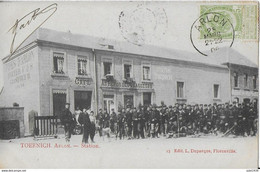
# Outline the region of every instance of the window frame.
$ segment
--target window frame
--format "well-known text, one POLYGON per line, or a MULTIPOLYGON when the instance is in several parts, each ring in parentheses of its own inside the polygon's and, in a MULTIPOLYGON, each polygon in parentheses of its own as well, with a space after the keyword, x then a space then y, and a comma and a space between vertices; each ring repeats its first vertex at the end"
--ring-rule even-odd
POLYGON ((131 67, 130 78, 134 79, 134 71, 133 73, 134 69, 133 60, 127 59, 122 59, 122 79, 123 81, 127 80, 125 77, 125 67, 124 69, 125 63, 127 65, 131 65, 131 67))
POLYGON ((87 55, 83 55, 79 54, 75 57, 77 57, 76 60, 77 69, 76 73, 78 77, 86 77, 91 76, 90 71, 90 63, 89 56, 87 55), (88 72, 84 75, 81 75, 79 74, 78 61, 81 57, 81 59, 86 59, 87 62, 86 69, 87 67, 86 72, 88 72))
POLYGON ((152 73, 151 75, 152 71, 152 66, 150 62, 143 61, 141 64, 141 67, 142 79, 141 78, 142 82, 151 82, 152 80, 152 73), (145 80, 144 77, 144 72, 143 68, 145 67, 149 67, 150 68, 149 79, 150 80, 145 80))
POLYGON ((51 59, 52 69, 51 67, 52 71, 51 74, 54 75, 63 76, 67 74, 67 53, 64 51, 51 51, 51 59), (59 54, 63 54, 64 61, 63 64, 63 72, 65 73, 55 73, 54 70, 54 55, 55 53, 59 54))
POLYGON ((114 57, 104 56, 102 57, 101 58, 101 73, 100 71, 101 75, 101 78, 104 79, 107 77, 104 75, 105 70, 104 72, 104 62, 108 62, 112 64, 111 67, 111 75, 115 76, 114 75, 114 57))
POLYGON ((244 73, 243 81, 244 83, 244 89, 248 89, 248 74, 246 73, 244 73))
POLYGON ((257 77, 258 79, 257 75, 253 75, 252 82, 253 80, 253 90, 257 90, 258 89, 257 86, 257 77))
POLYGON ((176 99, 185 99, 186 97, 186 83, 185 85, 186 82, 182 80, 177 80, 176 83, 176 99), (183 94, 182 92, 183 96, 182 97, 178 97, 178 83, 183 83, 183 94))
POLYGON ((213 86, 213 99, 220 99, 221 95, 220 97, 220 93, 221 87, 219 83, 214 83, 213 86), (218 93, 217 97, 215 97, 215 85, 218 85, 218 93))
POLYGON ((239 77, 238 72, 234 72, 233 74, 234 84, 234 88, 239 88, 239 77), (237 79, 237 85, 235 81, 235 80, 235 76, 237 79))

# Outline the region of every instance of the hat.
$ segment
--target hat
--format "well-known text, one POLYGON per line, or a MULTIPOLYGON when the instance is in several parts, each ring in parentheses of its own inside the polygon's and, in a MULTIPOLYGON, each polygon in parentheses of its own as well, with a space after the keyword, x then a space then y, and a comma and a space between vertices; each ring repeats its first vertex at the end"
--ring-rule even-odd
POLYGON ((200 106, 203 106, 203 104, 200 104, 200 106))
POLYGON ((207 104, 204 104, 204 106, 207 106, 207 104))
POLYGON ((71 104, 67 102, 66 105, 70 105, 71 104))
POLYGON ((171 104, 169 107, 170 108, 172 108, 171 104))
POLYGON ((208 106, 211 106, 211 104, 208 104, 208 106))
POLYGON ((217 103, 213 103, 213 105, 217 105, 217 103))

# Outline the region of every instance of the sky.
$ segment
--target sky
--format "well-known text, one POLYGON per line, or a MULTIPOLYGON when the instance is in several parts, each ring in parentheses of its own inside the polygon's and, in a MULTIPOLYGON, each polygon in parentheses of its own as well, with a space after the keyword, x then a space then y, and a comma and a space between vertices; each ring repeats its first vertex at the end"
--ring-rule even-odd
MULTIPOLYGON (((140 46, 144 44, 148 44, 167 48, 183 50, 195 53, 198 53, 191 44, 190 35, 191 27, 194 22, 200 15, 200 6, 203 3, 195 2, 142 2, 135 1, 131 2, 57 2, 57 10, 41 27, 47 28, 59 31, 69 32, 77 34, 81 34, 121 41, 127 41, 136 45, 140 46)), ((0 9, 0 60, 9 54, 13 35, 8 30, 14 25, 16 20, 21 18, 30 12, 38 8, 42 9, 52 4, 54 2, 0 2, 0 9)), ((258 64, 258 40, 253 40, 235 39, 232 48, 245 56, 254 63, 258 64)), ((4 85, 3 80, 3 66, 0 62, 0 88, 4 85)), ((19 36, 26 38, 27 34, 26 29, 19 31, 19 36)), ((40 17, 33 22, 37 23, 42 18, 40 17)))

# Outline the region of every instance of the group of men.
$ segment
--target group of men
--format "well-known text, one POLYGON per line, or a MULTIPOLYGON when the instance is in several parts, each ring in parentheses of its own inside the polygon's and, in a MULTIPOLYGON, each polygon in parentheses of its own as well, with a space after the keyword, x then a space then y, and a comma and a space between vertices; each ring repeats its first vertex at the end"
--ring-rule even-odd
POLYGON ((120 109, 117 114, 112 108, 110 114, 105 110, 100 109, 96 117, 97 131, 99 131, 100 136, 102 136, 102 130, 106 128, 110 128, 111 132, 115 134, 119 138, 137 139, 151 137, 153 138, 162 135, 169 138, 185 136, 189 135, 212 134, 216 135, 220 134, 224 135, 231 134, 243 136, 256 135, 257 129, 257 107, 252 103, 239 103, 233 102, 233 104, 226 103, 224 104, 201 104, 189 105, 176 103, 174 106, 167 106, 163 103, 159 106, 154 105, 134 107, 129 106, 125 109, 120 109))

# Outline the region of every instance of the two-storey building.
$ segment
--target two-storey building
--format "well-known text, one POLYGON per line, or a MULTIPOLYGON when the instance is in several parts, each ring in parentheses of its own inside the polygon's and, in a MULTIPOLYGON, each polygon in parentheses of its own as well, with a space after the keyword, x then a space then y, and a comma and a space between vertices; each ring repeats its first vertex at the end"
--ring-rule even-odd
MULTIPOLYGON (((71 111, 74 111, 78 106, 80 109, 89 108, 95 111, 100 108, 111 110, 112 107, 116 110, 129 104, 134 106, 152 104, 160 104, 162 100, 167 105, 172 105, 177 102, 193 104, 198 103, 221 103, 233 101, 234 97, 238 97, 242 101, 251 96, 241 98, 235 94, 235 88, 231 87, 233 84, 232 77, 237 68, 234 64, 230 69, 230 64, 225 61, 219 61, 220 58, 205 57, 200 55, 177 50, 168 49, 146 45, 142 46, 138 46, 125 42, 121 42, 66 32, 62 32, 46 29, 38 29, 14 54, 3 59, 4 67, 4 88, 0 97, 0 106, 10 106, 15 102, 24 108, 24 116, 26 131, 29 135, 28 117, 28 113, 33 110, 38 112, 41 116, 57 115, 62 111, 66 102, 71 103, 71 111)), ((251 66, 247 73, 250 79, 252 73, 256 80, 252 78, 252 82, 257 82, 257 72, 251 72, 251 66)), ((251 86, 248 78, 248 83, 253 90, 249 93, 257 91, 258 84, 251 86)), ((257 67, 254 67, 254 71, 257 71, 257 67)), ((256 95, 252 98, 259 98, 256 95)), ((242 74, 238 69, 239 75, 242 74)), ((246 70, 249 67, 245 65, 246 70)))

